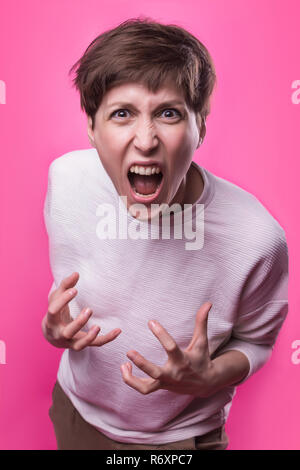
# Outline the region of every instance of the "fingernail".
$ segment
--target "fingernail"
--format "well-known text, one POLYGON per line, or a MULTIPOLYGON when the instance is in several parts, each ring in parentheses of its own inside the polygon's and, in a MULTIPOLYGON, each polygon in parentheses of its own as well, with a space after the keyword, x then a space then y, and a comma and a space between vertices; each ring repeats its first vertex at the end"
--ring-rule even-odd
POLYGON ((152 328, 157 328, 157 326, 158 326, 156 321, 152 320, 150 320, 149 323, 152 328))
POLYGON ((90 308, 86 308, 83 313, 84 316, 89 316, 90 312, 91 314, 91 309, 90 308))

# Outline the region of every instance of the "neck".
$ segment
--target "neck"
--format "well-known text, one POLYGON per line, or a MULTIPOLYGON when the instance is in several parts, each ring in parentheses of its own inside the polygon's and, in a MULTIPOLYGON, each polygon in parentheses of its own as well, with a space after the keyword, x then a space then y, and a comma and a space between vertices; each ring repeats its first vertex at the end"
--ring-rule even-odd
POLYGON ((183 207, 186 202, 187 184, 187 173, 184 177, 180 184, 179 188, 176 194, 170 203, 170 206, 175 203, 180 204, 181 208, 184 209, 184 207, 183 207))
POLYGON ((204 183, 202 177, 192 164, 191 164, 188 171, 184 177, 176 194, 174 198, 171 202, 170 205, 175 203, 179 203, 182 209, 184 209, 184 204, 194 204, 200 197, 203 191, 204 187, 204 183))

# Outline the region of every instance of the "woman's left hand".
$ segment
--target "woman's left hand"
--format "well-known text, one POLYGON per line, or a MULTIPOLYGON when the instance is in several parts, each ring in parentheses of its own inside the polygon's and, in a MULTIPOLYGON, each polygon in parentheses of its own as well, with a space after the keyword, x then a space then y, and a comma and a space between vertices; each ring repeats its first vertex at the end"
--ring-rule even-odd
POLYGON ((172 337, 158 322, 149 321, 148 326, 167 352, 168 359, 164 366, 160 367, 152 363, 146 359, 136 351, 132 350, 127 352, 127 357, 140 369, 152 378, 138 378, 132 375, 132 366, 130 362, 121 365, 121 370, 124 382, 134 389, 145 395, 153 392, 159 389, 166 389, 181 394, 188 394, 201 397, 205 397, 213 394, 214 364, 209 355, 207 332, 207 325, 208 313, 212 306, 211 302, 206 302, 200 308, 197 313, 193 337, 189 345, 185 350, 181 350, 172 337))

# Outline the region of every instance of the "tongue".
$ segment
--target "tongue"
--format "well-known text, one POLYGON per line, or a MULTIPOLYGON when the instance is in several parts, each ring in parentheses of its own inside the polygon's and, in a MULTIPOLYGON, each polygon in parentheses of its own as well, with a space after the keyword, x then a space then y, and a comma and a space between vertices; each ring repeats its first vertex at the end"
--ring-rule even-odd
POLYGON ((149 176, 136 174, 134 172, 132 179, 132 184, 138 193, 147 195, 148 194, 155 193, 161 178, 157 174, 153 175, 147 175, 149 176))

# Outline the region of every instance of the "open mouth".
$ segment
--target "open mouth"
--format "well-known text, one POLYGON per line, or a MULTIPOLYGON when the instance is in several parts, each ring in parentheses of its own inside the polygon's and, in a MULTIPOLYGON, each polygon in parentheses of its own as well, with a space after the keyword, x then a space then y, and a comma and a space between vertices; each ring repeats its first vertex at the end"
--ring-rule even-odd
POLYGON ((129 169, 128 174, 128 178, 131 186, 134 192, 137 196, 145 198, 145 199, 153 197, 159 192, 162 183, 163 177, 162 172, 150 174, 143 174, 132 172, 129 169))

